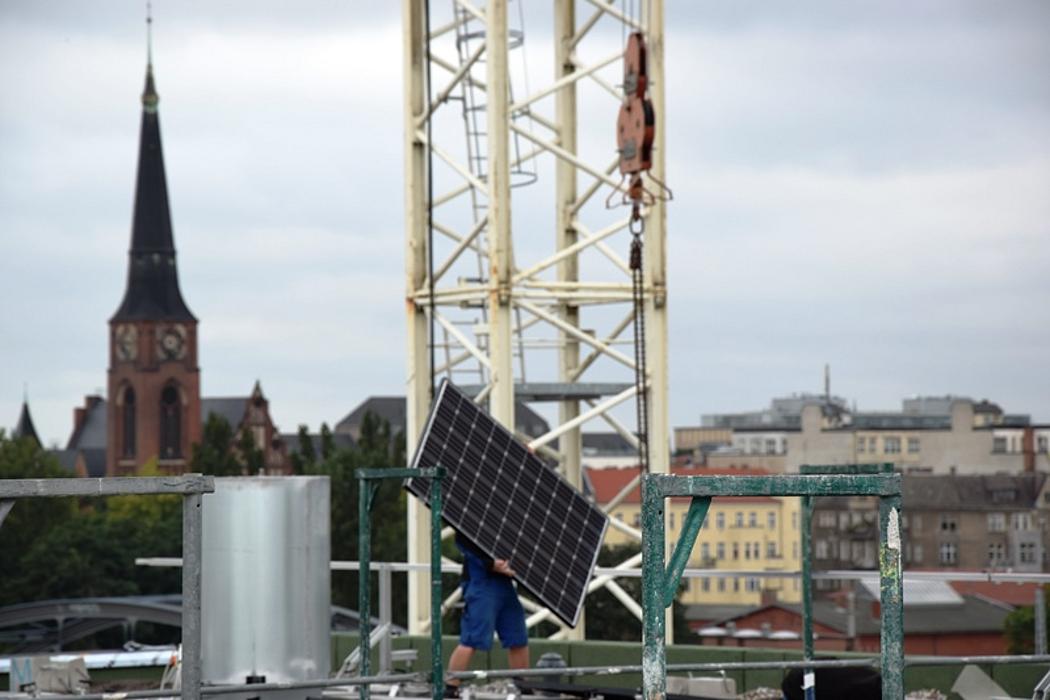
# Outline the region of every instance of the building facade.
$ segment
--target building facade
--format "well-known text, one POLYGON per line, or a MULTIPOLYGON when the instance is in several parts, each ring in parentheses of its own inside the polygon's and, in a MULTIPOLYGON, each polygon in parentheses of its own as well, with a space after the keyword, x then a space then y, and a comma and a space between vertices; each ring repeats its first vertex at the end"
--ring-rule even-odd
MULTIPOLYGON (((688 568, 713 569, 711 575, 684 579, 686 587, 681 600, 686 604, 755 605, 771 600, 792 603, 802 600, 799 582, 794 576, 784 578, 749 576, 745 573, 722 575, 717 570, 748 572, 800 572, 799 502, 797 498, 759 497, 714 498, 689 560, 688 568)), ((599 506, 609 503, 639 474, 637 468, 587 469, 587 478, 599 506)), ((641 527, 640 489, 636 487, 617 505, 609 511, 609 517, 635 530, 641 527)), ((679 535, 689 506, 689 499, 668 499, 668 535, 673 539, 679 535)), ((757 475, 767 473, 761 470, 713 469, 680 467, 672 469, 672 473, 687 476, 757 475)), ((638 542, 620 527, 612 526, 607 531, 605 543, 614 546, 638 542)))
POLYGON ((156 459, 161 473, 183 473, 193 444, 201 439, 200 367, 198 363, 197 320, 186 304, 179 288, 174 241, 160 133, 157 95, 151 62, 148 64, 143 95, 138 166, 126 287, 123 299, 109 322, 109 352, 106 462, 108 475, 130 475, 139 471, 146 462, 156 459))

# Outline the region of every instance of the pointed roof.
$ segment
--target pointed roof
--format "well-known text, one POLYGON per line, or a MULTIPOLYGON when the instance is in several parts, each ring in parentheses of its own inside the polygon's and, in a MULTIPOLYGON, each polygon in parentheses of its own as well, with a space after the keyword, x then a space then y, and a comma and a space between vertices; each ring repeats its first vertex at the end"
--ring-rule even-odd
POLYGON ((151 61, 147 63, 145 86, 141 99, 143 107, 140 135, 139 157, 126 291, 122 303, 110 321, 146 320, 196 321, 182 297, 178 282, 176 259, 160 133, 158 109, 159 98, 156 90, 151 61))
POLYGON ((11 438, 25 438, 33 440, 38 446, 42 445, 37 433, 31 417, 27 401, 23 400, 20 416, 18 422, 13 430, 11 434, 11 438))

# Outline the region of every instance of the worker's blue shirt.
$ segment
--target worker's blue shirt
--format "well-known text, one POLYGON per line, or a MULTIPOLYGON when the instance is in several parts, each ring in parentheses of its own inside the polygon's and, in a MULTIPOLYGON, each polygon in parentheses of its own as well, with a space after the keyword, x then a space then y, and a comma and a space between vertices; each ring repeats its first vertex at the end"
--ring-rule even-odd
POLYGON ((486 650, 491 649, 493 633, 497 633, 504 648, 520 647, 527 645, 527 633, 524 617, 524 611, 517 596, 517 591, 511 578, 493 571, 493 559, 488 557, 471 543, 457 533, 456 544, 465 557, 461 584, 465 603, 461 624, 460 639, 461 644, 475 649, 486 650))

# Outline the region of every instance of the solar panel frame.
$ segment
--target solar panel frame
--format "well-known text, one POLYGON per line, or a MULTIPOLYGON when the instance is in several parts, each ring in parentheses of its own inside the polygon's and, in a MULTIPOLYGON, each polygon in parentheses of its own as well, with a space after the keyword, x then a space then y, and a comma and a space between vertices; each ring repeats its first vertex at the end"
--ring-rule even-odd
MULTIPOLYGON (((519 583, 563 621, 575 627, 578 622, 589 581, 608 526, 608 517, 559 475, 530 452, 516 437, 446 379, 439 387, 411 464, 412 468, 444 466, 446 475, 443 485, 443 519, 487 555, 510 562, 519 583), (446 454, 450 449, 459 451, 459 455, 446 454)), ((407 479, 406 489, 429 505, 430 480, 418 477, 407 479)))

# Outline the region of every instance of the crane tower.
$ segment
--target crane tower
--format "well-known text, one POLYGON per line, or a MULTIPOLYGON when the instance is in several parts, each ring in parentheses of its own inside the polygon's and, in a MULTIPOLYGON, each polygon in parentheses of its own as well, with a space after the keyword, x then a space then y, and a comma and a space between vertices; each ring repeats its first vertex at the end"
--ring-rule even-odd
MULTIPOLYGON (((617 173, 616 128, 625 39, 630 32, 643 31, 648 43, 649 83, 655 119, 652 176, 664 180, 663 0, 552 0, 525 38, 526 13, 541 4, 515 0, 442 0, 403 0, 407 359, 407 451, 412 454, 428 413, 435 379, 445 375, 470 392, 506 427, 515 430, 515 406, 524 403, 551 417, 547 433, 521 436, 536 453, 551 460, 570 483, 581 488, 581 427, 598 424, 638 447, 638 432, 650 435, 649 460, 653 472, 668 471, 667 354, 665 204, 658 198, 643 209, 644 239, 643 311, 648 425, 639 431, 632 405, 637 395, 637 353, 633 352, 636 306, 628 260, 630 212, 618 207, 625 187, 617 173), (537 87, 537 66, 548 72, 537 87)), ((428 518, 422 505, 409 499, 408 559, 411 564, 429 562, 428 518)), ((425 572, 409 573, 409 630, 419 634, 429 628, 429 590, 425 572)), ((583 626, 560 629, 556 637, 581 638, 583 626)), ((640 538, 630 523, 609 523, 640 538)), ((530 623, 546 618, 544 611, 533 608, 530 623)), ((605 583, 614 595, 625 594, 612 580, 605 583)))

